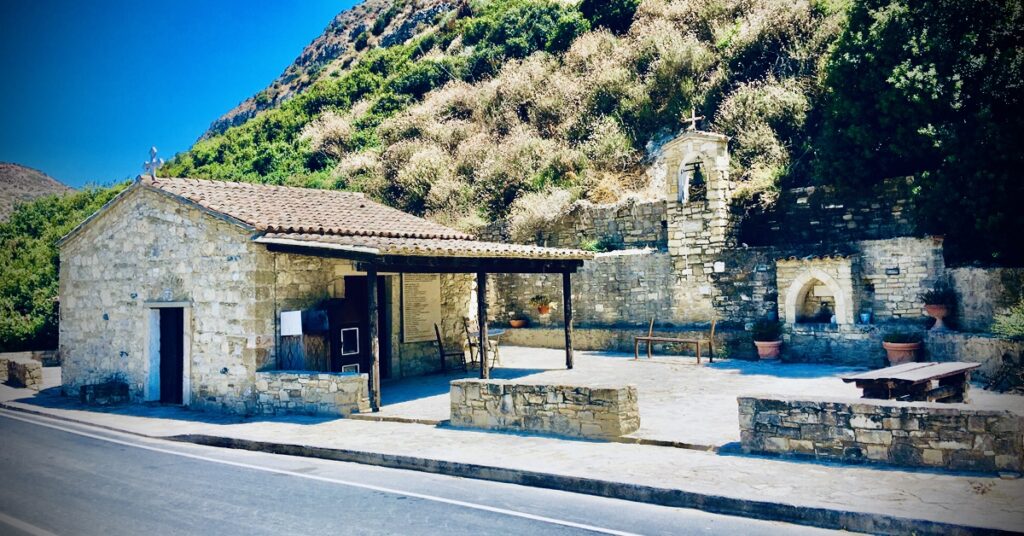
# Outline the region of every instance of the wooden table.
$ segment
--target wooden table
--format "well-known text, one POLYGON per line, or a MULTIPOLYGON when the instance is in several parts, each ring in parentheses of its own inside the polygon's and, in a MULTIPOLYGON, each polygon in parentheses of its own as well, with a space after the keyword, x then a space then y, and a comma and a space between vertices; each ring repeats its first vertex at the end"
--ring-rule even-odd
POLYGON ((914 362, 894 366, 841 378, 845 383, 855 382, 857 387, 863 389, 863 398, 900 400, 905 401, 953 402, 966 402, 971 370, 981 367, 979 363, 954 362, 932 363, 933 362, 920 363, 914 362))

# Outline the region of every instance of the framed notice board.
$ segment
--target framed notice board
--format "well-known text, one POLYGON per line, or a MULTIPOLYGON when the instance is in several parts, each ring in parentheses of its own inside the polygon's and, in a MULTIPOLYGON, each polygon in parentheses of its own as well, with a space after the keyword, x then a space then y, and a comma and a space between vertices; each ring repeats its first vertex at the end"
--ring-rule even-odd
POLYGON ((401 290, 402 306, 402 325, 403 343, 430 341, 435 340, 434 324, 441 324, 441 305, 440 276, 436 274, 402 274, 402 286, 401 290))

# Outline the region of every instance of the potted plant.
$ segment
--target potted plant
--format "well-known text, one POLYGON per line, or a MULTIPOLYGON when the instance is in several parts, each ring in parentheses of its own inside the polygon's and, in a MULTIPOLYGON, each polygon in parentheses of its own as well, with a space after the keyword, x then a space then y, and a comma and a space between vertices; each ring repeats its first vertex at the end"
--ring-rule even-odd
POLYGON ((782 324, 775 320, 764 319, 756 321, 752 328, 752 332, 754 343, 757 348, 758 354, 761 359, 775 359, 779 357, 782 342, 780 338, 782 329, 782 324))
POLYGON ((919 334, 898 331, 888 333, 883 336, 883 346, 887 353, 887 357, 890 365, 896 365, 915 361, 917 352, 921 347, 922 338, 919 334))
POLYGON ((555 302, 549 300, 547 296, 540 294, 533 296, 529 301, 530 305, 537 308, 538 312, 542 315, 550 314, 551 310, 555 307, 555 302))
POLYGON ((515 328, 522 328, 528 325, 528 319, 519 315, 515 312, 509 312, 510 319, 509 322, 510 327, 515 328))
POLYGON ((947 285, 939 284, 932 289, 922 294, 920 298, 924 303, 924 308, 927 315, 935 319, 935 323, 931 329, 939 331, 943 331, 947 329, 944 320, 948 315, 950 310, 955 306, 956 300, 956 295, 954 290, 947 285))

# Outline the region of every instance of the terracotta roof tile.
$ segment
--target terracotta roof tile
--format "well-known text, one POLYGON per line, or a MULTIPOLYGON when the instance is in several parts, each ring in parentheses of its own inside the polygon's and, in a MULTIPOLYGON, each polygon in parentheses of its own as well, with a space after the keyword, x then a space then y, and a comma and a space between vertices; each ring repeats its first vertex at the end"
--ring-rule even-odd
POLYGON ((338 246, 366 250, 373 250, 373 254, 402 256, 499 258, 508 259, 536 259, 587 260, 593 258, 593 254, 587 251, 523 245, 456 239, 437 239, 401 238, 374 236, 347 236, 293 233, 269 233, 256 241, 260 242, 297 243, 305 243, 311 246, 338 246))
POLYGON ((367 199, 360 193, 224 181, 172 178, 154 178, 146 176, 140 179, 144 185, 190 201, 207 209, 235 219, 264 232, 309 233, 350 236, 369 236, 402 238, 472 240, 472 236, 367 199))

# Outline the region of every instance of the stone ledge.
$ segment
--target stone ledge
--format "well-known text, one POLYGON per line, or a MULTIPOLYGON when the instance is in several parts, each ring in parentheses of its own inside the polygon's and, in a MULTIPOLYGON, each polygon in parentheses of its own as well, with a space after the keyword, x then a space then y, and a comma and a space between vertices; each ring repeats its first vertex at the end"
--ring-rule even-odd
POLYGON ((257 414, 268 415, 291 414, 348 416, 354 413, 369 411, 368 374, 347 374, 309 371, 283 370, 283 371, 258 371, 255 376, 255 400, 257 414))
POLYGON ((856 399, 832 399, 808 397, 748 397, 738 397, 741 444, 743 452, 805 457, 846 462, 868 462, 911 467, 921 467, 965 471, 1024 471, 1024 416, 1007 410, 975 409, 970 404, 945 404, 856 399))
POLYGON ((613 438, 623 436, 638 430, 640 422, 636 387, 632 385, 556 385, 537 383, 522 383, 506 380, 463 379, 451 381, 451 426, 538 432, 589 438, 613 438))

